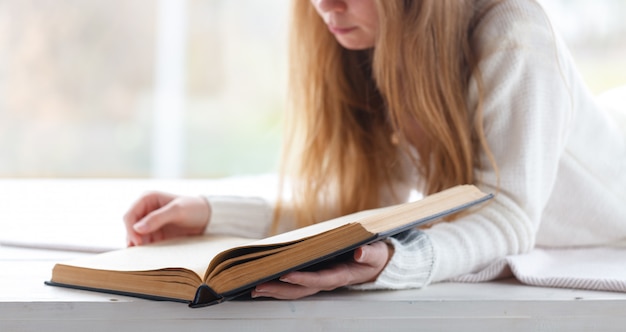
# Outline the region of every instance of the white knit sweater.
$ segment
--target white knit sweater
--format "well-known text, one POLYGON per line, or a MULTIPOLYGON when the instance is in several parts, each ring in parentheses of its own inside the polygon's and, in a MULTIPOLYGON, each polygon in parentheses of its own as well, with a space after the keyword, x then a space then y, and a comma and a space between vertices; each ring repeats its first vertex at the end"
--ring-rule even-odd
MULTIPOLYGON (((495 199, 478 211, 452 223, 440 223, 424 231, 409 231, 391 239, 395 249, 394 256, 376 281, 359 288, 400 288, 417 287, 479 271, 502 257, 525 253, 536 247, 568 247, 601 245, 626 240, 626 143, 622 134, 595 102, 579 76, 565 47, 552 28, 540 6, 531 0, 507 0, 490 10, 476 30, 474 44, 481 60, 480 64, 486 91, 484 103, 484 126, 488 142, 496 161, 500 176, 499 181, 487 158, 483 156, 485 169, 478 170, 479 186, 483 191, 497 193, 495 199)), ((265 236, 271 219, 272 204, 258 199, 225 197, 208 197, 214 212, 208 231, 258 237, 265 236)), ((477 92, 474 85, 467 100, 472 110, 477 102, 477 92)))

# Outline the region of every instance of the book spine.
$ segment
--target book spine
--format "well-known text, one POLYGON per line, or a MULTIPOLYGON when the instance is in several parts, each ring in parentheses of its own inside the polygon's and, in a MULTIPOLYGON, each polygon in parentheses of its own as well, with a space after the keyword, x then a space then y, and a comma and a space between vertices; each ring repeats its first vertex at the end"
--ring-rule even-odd
POLYGON ((195 296, 193 300, 189 306, 193 308, 208 306, 220 303, 225 300, 223 296, 221 296, 215 292, 207 285, 203 283, 197 290, 195 296))

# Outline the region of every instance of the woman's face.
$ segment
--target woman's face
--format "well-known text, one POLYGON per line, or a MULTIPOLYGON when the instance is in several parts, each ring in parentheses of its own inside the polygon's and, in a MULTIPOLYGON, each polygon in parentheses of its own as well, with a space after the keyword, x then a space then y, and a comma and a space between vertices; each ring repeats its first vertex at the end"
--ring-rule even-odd
POLYGON ((347 49, 356 50, 368 49, 374 46, 378 32, 378 16, 376 8, 375 0, 311 0, 311 2, 332 33, 340 44, 347 49))

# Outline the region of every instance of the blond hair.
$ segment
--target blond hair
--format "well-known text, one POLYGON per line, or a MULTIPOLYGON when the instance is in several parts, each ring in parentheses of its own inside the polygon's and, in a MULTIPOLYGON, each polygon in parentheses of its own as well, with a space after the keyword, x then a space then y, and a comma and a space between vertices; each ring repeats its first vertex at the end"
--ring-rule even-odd
MULTIPOLYGON (((475 168, 479 166, 479 149, 488 150, 483 133, 480 101, 477 109, 469 111, 466 99, 471 75, 479 74, 470 44, 471 32, 478 19, 475 1, 449 0, 377 0, 380 30, 375 47, 371 50, 353 51, 341 47, 308 0, 294 0, 290 42, 290 56, 289 99, 280 175, 290 183, 297 226, 304 226, 332 217, 381 206, 383 191, 392 192, 394 181, 408 181, 408 174, 402 167, 401 156, 409 155, 424 184, 423 192, 429 194, 458 184, 475 183, 475 168)), ((275 228, 281 209, 280 203, 276 209, 275 228)))

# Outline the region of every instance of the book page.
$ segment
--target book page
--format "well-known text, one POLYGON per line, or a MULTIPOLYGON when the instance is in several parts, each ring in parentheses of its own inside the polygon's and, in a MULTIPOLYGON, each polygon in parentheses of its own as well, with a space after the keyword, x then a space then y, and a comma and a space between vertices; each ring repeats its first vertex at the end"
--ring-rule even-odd
POLYGON ((350 223, 359 222, 365 218, 378 214, 390 207, 386 207, 384 208, 366 210, 326 221, 298 229, 280 234, 267 238, 250 243, 250 245, 266 245, 280 243, 285 243, 294 242, 319 234, 339 227, 350 223))
POLYGON ((493 197, 493 195, 483 193, 479 189, 472 185, 459 185, 425 197, 417 201, 393 206, 369 218, 363 219, 361 223, 365 229, 375 234, 384 235, 388 233, 395 234, 398 230, 425 224, 436 220, 441 217, 455 213, 474 205, 481 203, 493 197))
POLYGON ((251 239, 223 236, 207 235, 202 236, 182 238, 113 251, 102 254, 86 257, 68 262, 63 262, 62 264, 94 269, 121 271, 146 271, 170 268, 184 268, 195 272, 199 276, 203 276, 210 260, 224 250, 249 243, 251 239))
POLYGON ((294 242, 352 223, 360 223, 365 229, 373 234, 379 234, 423 220, 427 222, 430 217, 438 217, 477 203, 487 198, 487 195, 471 185, 460 185, 423 198, 417 201, 381 208, 362 211, 277 235, 251 243, 251 245, 266 245, 276 243, 285 243, 294 242))

